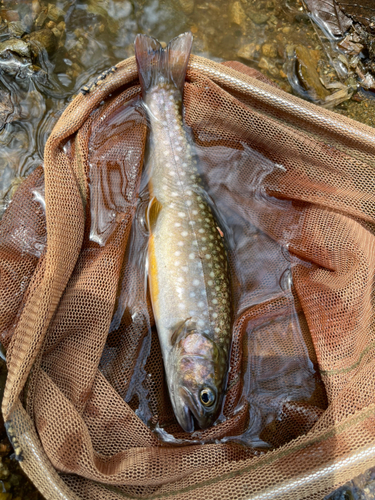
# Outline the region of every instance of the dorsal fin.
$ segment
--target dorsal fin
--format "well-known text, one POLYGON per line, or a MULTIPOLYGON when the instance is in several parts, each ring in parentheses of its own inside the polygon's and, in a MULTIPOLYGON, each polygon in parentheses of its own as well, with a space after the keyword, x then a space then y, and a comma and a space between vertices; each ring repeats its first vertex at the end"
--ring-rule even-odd
POLYGON ((190 32, 186 32, 171 40, 164 50, 158 40, 147 35, 137 34, 135 41, 135 52, 139 77, 142 89, 143 97, 148 90, 162 83, 168 83, 179 89, 182 95, 186 72, 191 49, 193 37, 190 32))

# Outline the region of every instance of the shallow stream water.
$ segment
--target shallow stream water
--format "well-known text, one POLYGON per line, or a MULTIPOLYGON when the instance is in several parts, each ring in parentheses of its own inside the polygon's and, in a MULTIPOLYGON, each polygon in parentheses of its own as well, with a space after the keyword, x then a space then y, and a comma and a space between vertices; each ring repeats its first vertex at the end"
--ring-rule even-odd
MULTIPOLYGON (((51 130, 65 108, 83 86, 92 82, 99 73, 134 54, 133 41, 137 33, 147 33, 165 42, 189 29, 194 35, 193 53, 219 61, 235 60, 256 68, 286 91, 296 93, 309 100, 315 100, 302 86, 295 73, 295 48, 302 47, 300 56, 314 61, 321 74, 340 80, 332 60, 335 56, 330 45, 312 23, 299 0, 227 0, 213 1, 183 0, 94 1, 19 2, 3 0, 0 10, 0 146, 0 196, 2 200, 1 213, 6 208, 16 187, 34 168, 43 163, 44 146, 51 130), (18 43, 37 27, 45 31, 44 35, 26 44, 18 43)), ((247 444, 270 447, 265 430, 276 411, 278 395, 285 398, 286 392, 290 400, 308 399, 315 390, 314 367, 304 344, 300 318, 295 310, 291 310, 290 316, 284 319, 284 336, 293 351, 293 356, 274 356, 268 351, 266 358, 262 341, 262 325, 246 334, 252 372, 246 372, 244 392, 248 398, 258 398, 252 410, 257 412, 258 427, 253 426, 238 440, 247 444)), ((270 262, 275 261, 276 248, 250 225, 245 226, 242 219, 233 213, 225 223, 230 233, 231 250, 240 254, 245 235, 254 247, 268 245, 270 249, 268 256, 270 262)), ((268 283, 264 293, 270 295, 280 293, 292 297, 290 268, 294 265, 287 253, 277 256, 279 266, 275 283, 268 283)), ((373 126, 373 100, 362 97, 360 101, 347 100, 337 106, 334 110, 373 126)), ((4 492, 0 492, 0 500, 41 498, 36 492, 32 493, 26 483, 24 492, 19 472, 10 472, 3 480, 4 492)), ((248 275, 242 275, 244 289, 264 280, 264 276, 256 275, 256 269, 264 268, 265 262, 256 262, 248 275)), ((243 308, 265 299, 249 294, 243 308)), ((141 402, 143 394, 136 394, 134 386, 125 397, 130 401, 136 395, 141 402)), ((161 438, 174 441, 174 437, 158 426, 161 438)), ((139 252, 140 245, 136 234, 133 241, 135 250, 139 252)), ((252 151, 246 161, 258 163, 252 151)), ((259 203, 268 204, 273 201, 260 196, 259 203)), ((238 163, 245 161, 243 157, 235 159, 238 163)), ((210 196, 215 199, 214 186, 210 196)), ((264 254, 259 253, 259 259, 265 259, 264 254)))

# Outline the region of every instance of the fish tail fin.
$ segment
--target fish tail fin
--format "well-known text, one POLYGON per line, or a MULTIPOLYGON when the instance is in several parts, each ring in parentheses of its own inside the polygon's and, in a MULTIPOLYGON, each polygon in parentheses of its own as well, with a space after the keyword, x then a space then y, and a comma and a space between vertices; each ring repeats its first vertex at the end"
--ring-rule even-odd
POLYGON ((158 40, 147 35, 137 34, 135 41, 135 54, 137 63, 139 78, 143 96, 152 88, 163 83, 168 83, 179 89, 182 95, 187 67, 191 49, 193 37, 189 31, 178 36, 170 41, 164 50, 158 40))

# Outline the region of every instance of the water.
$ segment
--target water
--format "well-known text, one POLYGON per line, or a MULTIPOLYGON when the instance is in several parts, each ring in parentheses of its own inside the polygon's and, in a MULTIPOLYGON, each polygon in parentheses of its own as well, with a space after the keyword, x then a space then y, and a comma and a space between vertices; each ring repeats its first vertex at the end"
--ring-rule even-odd
MULTIPOLYGON (((241 372, 242 386, 235 403, 227 407, 225 402, 216 424, 217 434, 215 441, 234 441, 260 449, 277 447, 311 428, 326 407, 325 393, 317 370, 317 363, 304 316, 296 298, 293 283, 293 271, 296 266, 311 266, 288 251, 289 243, 301 230, 300 212, 290 201, 277 199, 267 194, 263 186, 264 179, 275 171, 286 167, 270 160, 244 143, 235 144, 231 147, 219 145, 220 137, 212 133, 199 133, 193 149, 204 185, 204 193, 220 225, 228 247, 234 314, 234 345, 232 354, 237 351, 243 355, 241 372), (283 220, 283 228, 276 239, 260 229, 268 218, 276 216, 283 220), (235 414, 240 414, 246 423, 230 432, 226 427, 235 414), (258 307, 265 312, 252 317, 252 312, 258 307), (299 423, 294 434, 290 428, 295 419, 299 423), (280 304, 273 311, 267 304, 280 304), (244 326, 240 331, 236 325, 242 322, 244 326)), ((89 150, 91 189, 91 239, 103 246, 111 235, 121 210, 136 210, 126 254, 122 281, 108 339, 100 364, 101 371, 142 420, 157 433, 160 439, 177 444, 185 441, 201 443, 213 440, 198 428, 188 439, 176 424, 167 395, 163 391, 165 384, 159 345, 147 293, 147 266, 146 262, 148 235, 145 218, 149 197, 145 180, 141 181, 141 193, 136 207, 130 207, 119 172, 113 167, 111 137, 123 137, 130 124, 146 122, 140 111, 140 103, 137 98, 108 116, 104 129, 92 134, 89 150)), ((135 147, 125 151, 124 160, 128 167, 137 163, 139 152, 135 147)), ((228 384, 228 392, 235 381, 230 373, 228 384)))
MULTIPOLYGON (((43 162, 44 146, 53 127, 65 108, 82 87, 107 68, 134 54, 133 41, 137 33, 148 33, 165 42, 188 29, 194 34, 193 53, 219 61, 237 60, 259 70, 288 92, 296 91, 301 82, 295 79, 293 45, 306 46, 321 63, 322 71, 336 73, 329 65, 329 53, 298 0, 214 1, 183 0, 95 1, 54 1, 46 14, 37 0, 26 3, 4 0, 0 12, 3 20, 0 26, 0 195, 3 213, 20 181, 43 162), (47 37, 26 41, 25 34, 34 31, 36 24, 54 34, 55 40, 47 37)), ((243 314, 249 307, 261 305, 280 297, 289 305, 283 316, 265 316, 261 323, 252 324, 250 318, 244 331, 243 388, 235 411, 245 414, 247 422, 241 435, 223 437, 262 449, 274 448, 297 436, 283 434, 283 423, 293 417, 307 427, 319 416, 319 408, 312 399, 315 392, 321 390, 312 349, 306 341, 306 322, 295 300, 292 274, 295 265, 306 265, 288 253, 287 244, 293 234, 285 234, 279 244, 257 229, 256 213, 278 210, 290 215, 293 211, 288 203, 268 197, 261 190, 261 180, 270 172, 284 166, 275 164, 245 147, 241 150, 217 147, 216 156, 237 164, 239 171, 251 164, 254 175, 249 181, 254 199, 252 215, 241 213, 235 200, 230 197, 223 201, 220 194, 223 184, 234 185, 237 180, 221 170, 218 163, 213 170, 205 170, 207 145, 197 151, 207 192, 225 227, 231 254, 231 278, 238 281, 238 292, 234 298, 237 315, 243 314), (246 261, 250 247, 253 258, 250 264, 246 261), (265 335, 275 348, 264 342, 265 335)), ((138 333, 140 347, 137 364, 132 377, 125 369, 128 358, 119 355, 119 350, 109 342, 103 353, 101 369, 117 390, 147 424, 153 427, 162 440, 177 442, 181 440, 168 419, 158 419, 153 395, 162 384, 162 366, 149 366, 149 350, 158 348, 157 338, 151 328, 151 314, 145 295, 144 259, 147 236, 144 224, 144 211, 148 200, 146 192, 137 207, 137 215, 127 254, 134 280, 124 280, 108 338, 114 334, 123 315, 128 315, 132 334, 138 333), (123 370, 124 380, 117 386, 119 370, 123 370)), ((93 206, 92 239, 102 245, 106 242, 117 214, 110 200, 99 196, 93 206)), ((338 107, 337 111, 372 124, 372 101, 346 101, 338 107)), ((118 171, 112 178, 111 190, 116 186, 116 205, 127 206, 127 193, 120 190, 122 173, 118 171)), ((38 498, 38 494, 10 485, 8 491, 26 498, 38 498)), ((100 196, 103 181, 93 167, 91 180, 100 196)), ((138 111, 135 107, 124 111, 125 115, 114 117, 112 127, 119 127, 122 119, 138 111)), ((100 137, 90 145, 92 151, 100 151, 100 137)), ((43 191, 34 194, 43 206, 43 191)), ((223 411, 218 424, 226 419, 223 411)), ((198 432, 193 439, 202 442, 198 432)))
MULTIPOLYGON (((63 110, 84 84, 93 80, 101 71, 134 54, 133 41, 137 33, 148 33, 165 42, 184 31, 191 30, 194 35, 193 53, 217 60, 237 60, 256 68, 287 91, 299 86, 290 64, 294 59, 292 47, 303 45, 323 64, 324 74, 335 72, 328 64, 330 47, 322 44, 322 38, 313 27, 299 0, 267 0, 254 2, 241 0, 223 1, 172 0, 168 1, 141 0, 137 2, 109 0, 61 1, 50 3, 48 9, 35 0, 26 4, 15 1, 5 1, 1 13, 3 20, 0 26, 0 90, 2 98, 0 108, 0 196, 3 200, 2 211, 11 198, 14 186, 43 161, 43 151, 47 138, 63 110), (44 29, 35 32, 36 26, 44 29)), ((372 124, 371 101, 360 102, 346 101, 336 110, 372 124)))

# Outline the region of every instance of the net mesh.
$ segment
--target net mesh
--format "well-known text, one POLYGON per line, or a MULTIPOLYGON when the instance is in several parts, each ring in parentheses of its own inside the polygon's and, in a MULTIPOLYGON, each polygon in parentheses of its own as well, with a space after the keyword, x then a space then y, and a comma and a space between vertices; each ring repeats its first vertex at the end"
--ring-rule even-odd
POLYGON ((253 195, 254 154, 238 164, 226 190, 221 183, 210 194, 232 214, 234 227, 239 218, 258 232, 248 244, 229 254, 235 314, 228 386, 221 423, 199 433, 199 439, 183 432, 176 423, 165 386, 162 360, 149 302, 145 300, 144 279, 131 258, 132 230, 137 211, 147 129, 145 115, 133 105, 140 92, 134 58, 124 61, 86 93, 78 96, 64 112, 46 144, 44 169, 38 168, 20 185, 0 224, 0 304, 1 342, 6 346, 8 374, 2 409, 13 443, 23 451, 22 467, 47 499, 116 499, 123 498, 240 499, 259 498, 318 499, 375 464, 374 263, 374 184, 375 150, 374 133, 370 128, 295 98, 268 84, 260 74, 238 63, 219 64, 191 55, 184 92, 185 120, 204 156, 202 178, 210 185, 220 159, 220 148, 255 151, 276 166, 261 178, 262 192, 275 203, 260 211, 259 199, 253 195), (314 388, 309 397, 281 402, 276 419, 263 421, 260 439, 272 446, 269 452, 234 440, 249 428, 251 399, 244 397, 251 375, 247 367, 259 368, 258 385, 268 391, 281 358, 292 360, 287 375, 296 386, 307 384, 296 367, 303 354, 293 345, 293 325, 298 324, 314 375, 314 388), (148 399, 149 426, 137 414, 143 394, 132 389, 139 359, 145 359, 143 387, 148 399), (267 295, 287 258, 291 260, 291 292, 267 295), (164 441, 151 428, 160 426, 176 438, 174 442, 164 441), (104 245, 97 242, 99 212, 106 240, 104 245), (257 272, 261 256, 268 255, 267 265, 257 272))

